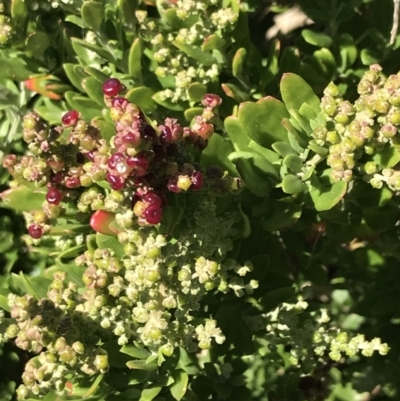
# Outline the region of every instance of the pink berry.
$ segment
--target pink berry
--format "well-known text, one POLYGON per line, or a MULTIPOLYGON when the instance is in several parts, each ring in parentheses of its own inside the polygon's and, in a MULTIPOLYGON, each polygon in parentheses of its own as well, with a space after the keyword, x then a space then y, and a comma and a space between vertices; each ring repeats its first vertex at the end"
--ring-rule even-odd
POLYGON ((112 154, 108 161, 108 165, 111 169, 115 169, 117 163, 124 162, 126 161, 126 158, 124 154, 122 153, 117 152, 117 153, 112 154))
POLYGON ((43 231, 41 227, 37 225, 33 224, 34 225, 30 225, 28 229, 29 234, 32 238, 37 239, 41 238, 43 234, 43 231))
POLYGON ((203 97, 202 104, 203 106, 207 107, 214 108, 218 106, 222 103, 222 99, 217 95, 213 94, 207 94, 203 97))
POLYGON ((153 205, 151 205, 146 208, 144 212, 144 216, 147 222, 154 225, 160 223, 160 222, 162 218, 162 210, 159 206, 153 205))
POLYGON ((111 78, 106 80, 103 84, 102 89, 104 95, 112 97, 116 96, 120 92, 124 89, 124 85, 117 79, 115 78, 111 78))
POLYGON ((136 155, 138 156, 134 156, 128 157, 127 162, 128 166, 132 167, 132 171, 133 175, 135 175, 139 177, 147 174, 147 170, 149 166, 149 161, 142 155, 136 155))
POLYGON ((78 111, 74 110, 71 110, 69 111, 63 115, 62 120, 62 122, 63 126, 68 127, 76 125, 77 122, 80 117, 80 113, 78 111))
POLYGON ((204 181, 203 175, 201 172, 197 171, 192 175, 191 179, 192 183, 190 189, 194 191, 198 191, 202 189, 204 181))
POLYGON ((111 105, 112 103, 112 107, 125 109, 129 102, 128 101, 128 100, 122 97, 117 97, 113 99, 111 105))
POLYGON ((206 140, 210 139, 214 132, 214 128, 212 124, 204 123, 198 128, 197 132, 198 136, 205 140, 206 140))
POLYGON ((122 177, 108 173, 106 177, 110 185, 113 190, 121 190, 123 189, 125 185, 125 181, 122 177))
POLYGON ((49 190, 46 195, 46 199, 48 203, 56 205, 59 205, 62 200, 62 193, 57 189, 49 189, 49 190))
POLYGON ((152 191, 150 191, 145 194, 144 194, 142 198, 143 200, 151 205, 158 206, 156 207, 161 207, 162 203, 163 203, 161 198, 159 195, 152 191))

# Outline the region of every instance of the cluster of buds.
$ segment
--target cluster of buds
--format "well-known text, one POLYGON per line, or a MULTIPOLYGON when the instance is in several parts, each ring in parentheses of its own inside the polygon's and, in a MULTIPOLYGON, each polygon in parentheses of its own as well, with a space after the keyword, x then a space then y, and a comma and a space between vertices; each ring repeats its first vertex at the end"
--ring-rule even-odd
POLYGON ((205 1, 179 0, 160 3, 165 12, 172 9, 176 12, 176 17, 186 23, 191 19, 195 22, 188 28, 182 28, 174 32, 165 29, 165 25, 163 21, 158 22, 151 18, 147 18, 147 12, 142 10, 136 12, 136 16, 139 23, 142 36, 151 46, 154 61, 159 65, 155 71, 156 75, 162 79, 168 76, 174 77, 175 89, 166 89, 158 93, 161 100, 168 100, 174 103, 190 100, 188 89, 194 83, 200 83, 206 85, 217 80, 220 74, 223 65, 216 62, 204 65, 198 60, 193 59, 172 43, 176 42, 181 45, 200 48, 212 34, 225 39, 229 32, 235 28, 238 18, 238 13, 231 8, 223 6, 222 1, 218 0, 205 1))
POLYGON ((25 116, 23 136, 31 154, 18 158, 14 155, 7 155, 3 163, 17 181, 46 190, 46 200, 43 210, 31 212, 29 219, 29 232, 32 238, 38 239, 50 232, 57 218, 63 215, 68 204, 83 213, 104 209, 113 212, 133 211, 139 225, 156 225, 161 221, 168 193, 212 191, 222 193, 237 189, 238 183, 230 177, 207 174, 194 160, 194 152, 204 150, 215 130, 210 122, 215 116, 215 110, 222 101, 217 95, 208 94, 203 98, 204 113, 194 118, 191 127, 182 127, 176 119, 168 118, 161 125, 153 127, 138 107, 120 95, 126 89, 119 80, 111 78, 104 82, 103 91, 106 103, 110 109, 110 117, 115 122, 116 135, 108 142, 103 138, 99 129, 86 123, 75 109, 63 114, 61 127, 50 128, 41 122, 39 116, 32 112, 25 116))
POLYGON ((312 312, 307 312, 308 304, 300 295, 296 304, 284 303, 274 310, 265 315, 263 323, 267 330, 267 338, 270 348, 276 349, 277 345, 282 344, 290 349, 290 362, 294 365, 302 367, 303 372, 312 372, 318 364, 324 362, 327 356, 334 361, 339 361, 345 356, 351 357, 359 353, 370 358, 376 351, 381 355, 386 355, 389 351, 389 347, 378 338, 367 341, 364 335, 360 334, 353 336, 337 328, 329 327, 330 317, 326 309, 322 309, 312 312))
POLYGON ((385 182, 391 189, 396 191, 400 190, 400 173, 394 168, 398 161, 385 163, 384 158, 379 158, 379 154, 390 148, 396 149, 399 143, 400 107, 400 74, 392 75, 387 78, 381 73, 381 67, 377 65, 372 65, 362 78, 358 86, 359 97, 354 103, 344 100, 339 93, 338 87, 332 83, 324 90, 324 96, 321 101, 321 108, 326 117, 327 122, 325 126, 317 127, 313 134, 319 145, 329 145, 329 155, 326 162, 333 169, 332 178, 337 181, 339 180, 352 181, 355 171, 375 188, 381 188, 385 182), (382 159, 382 165, 376 161, 382 159))

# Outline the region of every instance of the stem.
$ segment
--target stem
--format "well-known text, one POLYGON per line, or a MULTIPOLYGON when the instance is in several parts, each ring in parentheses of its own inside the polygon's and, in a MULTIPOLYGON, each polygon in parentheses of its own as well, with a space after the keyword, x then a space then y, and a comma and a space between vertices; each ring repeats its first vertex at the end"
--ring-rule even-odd
POLYGON ((388 44, 392 45, 394 44, 396 36, 398 30, 399 22, 400 2, 400 0, 393 0, 394 2, 393 22, 392 29, 390 33, 391 34, 390 39, 390 43, 388 44))

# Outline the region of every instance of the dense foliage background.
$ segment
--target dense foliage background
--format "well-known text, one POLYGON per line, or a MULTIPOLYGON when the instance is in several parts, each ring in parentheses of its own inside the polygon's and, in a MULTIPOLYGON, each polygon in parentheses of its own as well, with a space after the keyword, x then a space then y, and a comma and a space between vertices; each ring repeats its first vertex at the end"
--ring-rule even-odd
MULTIPOLYGON (((216 130, 203 151, 188 151, 192 161, 200 164, 203 172, 216 165, 230 177, 240 177, 243 184, 241 194, 223 189, 225 197, 216 198, 213 185, 203 195, 217 209, 213 230, 198 218, 194 224, 190 218, 198 198, 189 196, 173 205, 186 217, 179 219, 173 211, 165 212, 163 224, 181 227, 170 235, 179 240, 188 229, 215 242, 234 241, 226 256, 244 267, 249 260, 254 268, 245 279, 259 281, 253 292, 238 298, 212 289, 203 298, 196 325, 213 316, 227 339, 221 345, 214 342, 210 350, 187 354, 184 346, 176 347, 172 357, 150 346, 121 350, 113 339, 103 347, 111 355, 108 373, 84 381, 80 376, 59 399, 53 389, 43 399, 150 400, 331 400, 400 400, 399 291, 399 192, 398 87, 397 73, 400 69, 400 35, 391 40, 394 9, 393 0, 209 1, 174 0, 62 1, 4 0, 0 5, 0 160, 10 153, 23 156, 28 150, 24 114, 34 111, 49 126, 61 125, 64 113, 74 108, 109 140, 116 132, 101 85, 108 77, 118 78, 126 88, 125 98, 139 106, 153 126, 161 127, 166 117, 175 118, 180 125, 188 127, 194 117, 203 113, 202 99, 206 93, 216 93, 224 100, 210 120, 216 130), (136 364, 128 370, 125 363, 133 358, 136 364), (225 222, 221 210, 231 213, 225 222), (360 134, 364 126, 374 132, 360 134), (227 234, 232 224, 236 235, 227 234)), ((27 236, 27 226, 33 221, 29 213, 40 208, 45 196, 20 189, 22 180, 1 167, 0 184, 2 192, 11 187, 18 190, 3 193, 0 215, 0 305, 6 312, 1 336, 0 400, 17 399, 16 391, 28 360, 34 357, 33 349, 22 350, 7 330, 10 307, 6 301, 10 292, 20 295, 38 293, 44 296, 57 268, 65 272, 83 288, 81 278, 84 268, 73 261, 83 253, 81 234, 88 234, 90 208, 81 220, 70 217, 52 227, 57 230, 39 242, 27 236)), ((95 248, 120 248, 115 236, 100 242, 98 233, 95 248)), ((44 393, 30 393, 25 399, 39 399, 44 393)), ((109 197, 109 187, 97 185, 109 197)))

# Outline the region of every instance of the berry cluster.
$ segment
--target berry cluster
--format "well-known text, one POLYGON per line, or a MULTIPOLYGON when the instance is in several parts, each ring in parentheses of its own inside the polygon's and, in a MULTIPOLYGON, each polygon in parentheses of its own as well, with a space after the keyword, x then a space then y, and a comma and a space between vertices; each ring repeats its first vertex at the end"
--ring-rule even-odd
POLYGON ((400 173, 393 168, 398 163, 397 150, 393 157, 388 157, 391 150, 398 147, 399 139, 400 111, 400 75, 396 74, 386 78, 381 72, 381 67, 377 65, 372 65, 362 78, 358 86, 359 98, 353 103, 343 99, 337 86, 332 83, 323 91, 325 95, 321 101, 321 108, 326 117, 326 125, 318 127, 314 130, 314 137, 320 145, 329 145, 328 165, 332 168, 332 179, 337 180, 351 181, 355 171, 375 188, 381 188, 384 182, 393 190, 400 191, 400 173))
POLYGON ((102 137, 101 131, 93 125, 88 125, 76 110, 68 111, 62 118, 62 126, 50 128, 43 124, 36 113, 30 113, 24 117, 24 138, 28 145, 31 154, 18 159, 15 155, 8 155, 3 163, 20 183, 34 185, 38 188, 47 188, 43 211, 32 211, 29 232, 32 238, 37 239, 50 232, 55 220, 65 212, 65 204, 75 208, 84 213, 103 209, 115 213, 132 209, 139 225, 156 225, 161 221, 169 193, 214 191, 220 193, 237 189, 237 182, 221 174, 218 178, 212 173, 207 175, 195 160, 196 152, 204 150, 215 129, 210 121, 222 100, 216 95, 208 94, 203 99, 204 113, 194 118, 190 127, 182 127, 175 118, 167 118, 160 126, 153 126, 138 107, 120 95, 126 89, 118 79, 112 78, 104 82, 103 89, 105 101, 110 110, 110 117, 115 125, 115 135, 108 141, 102 137))

